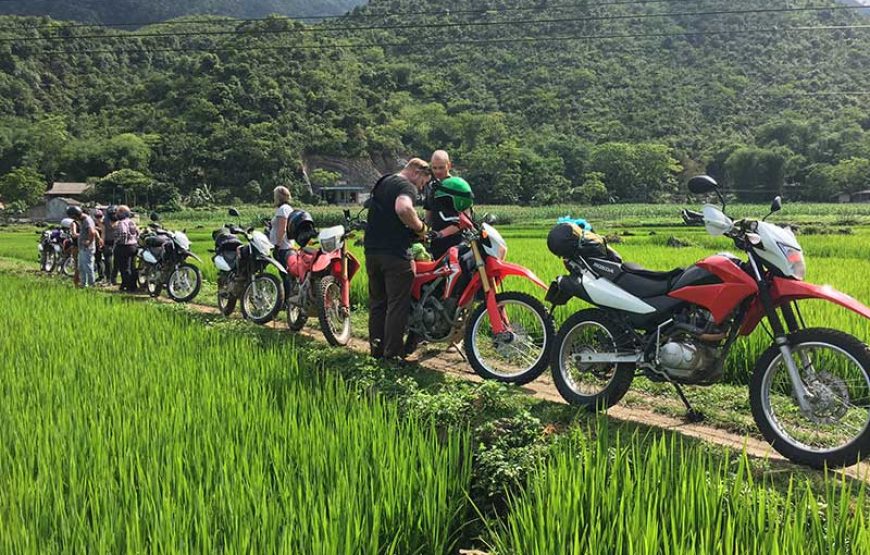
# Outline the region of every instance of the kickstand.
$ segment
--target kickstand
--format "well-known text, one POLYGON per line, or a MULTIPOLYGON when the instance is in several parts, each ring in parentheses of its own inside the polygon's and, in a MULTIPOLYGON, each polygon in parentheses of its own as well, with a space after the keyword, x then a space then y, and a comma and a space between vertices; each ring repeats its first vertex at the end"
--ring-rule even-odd
POLYGON ((704 421, 705 417, 703 413, 694 409, 684 394, 679 384, 671 382, 685 406, 686 406, 687 412, 685 416, 686 421, 690 423, 696 423, 704 421))
POLYGON ((462 358, 464 362, 468 362, 467 358, 465 354, 459 347, 456 343, 450 343, 452 344, 448 347, 448 351, 453 350, 462 358))

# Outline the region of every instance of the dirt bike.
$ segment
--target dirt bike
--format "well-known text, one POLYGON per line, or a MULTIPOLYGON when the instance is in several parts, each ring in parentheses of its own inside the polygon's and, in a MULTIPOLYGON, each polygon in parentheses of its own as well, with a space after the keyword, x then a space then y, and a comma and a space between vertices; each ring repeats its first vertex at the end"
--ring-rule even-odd
POLYGON ((556 306, 575 296, 598 307, 577 312, 561 326, 552 355, 553 377, 558 390, 568 402, 602 410, 618 403, 640 369, 652 380, 672 383, 688 411, 689 420, 703 419, 684 396, 680 384, 709 385, 721 380, 725 360, 738 337, 749 335, 766 317, 773 344, 757 359, 749 387, 751 410, 756 423, 766 440, 787 459, 814 467, 853 465, 870 452, 870 351, 864 342, 839 330, 806 327, 797 300, 822 299, 870 318, 870 309, 854 299, 829 287, 805 283, 805 256, 792 230, 764 221, 781 208, 781 199, 776 197, 766 218, 733 220, 725 215, 725 203, 716 182, 706 175, 690 179, 688 186, 693 194, 717 193, 723 208, 707 204, 702 211, 703 222, 710 235, 728 237, 745 255, 745 260, 728 253, 710 256, 687 268, 663 272, 649 271, 607 253, 559 252, 570 274, 553 281, 546 299, 556 306))
POLYGON ((165 286, 170 298, 177 302, 188 302, 198 294, 202 285, 202 275, 199 268, 186 261, 189 256, 202 263, 200 258, 190 250, 191 242, 184 231, 169 231, 164 229, 157 223, 160 218, 158 214, 152 212, 151 217, 152 223, 148 226, 151 232, 140 236, 142 245, 137 252, 139 279, 143 281, 150 296, 157 297, 165 286))
POLYGON ((350 299, 350 284, 360 267, 360 263, 347 247, 347 241, 353 237, 354 232, 365 228, 358 216, 352 218, 349 210, 344 210, 345 224, 320 230, 317 235, 318 247, 302 247, 291 251, 285 262, 289 278, 287 305, 288 327, 295 332, 303 328, 309 316, 316 312, 323 333, 329 344, 336 346, 346 345, 351 338, 350 299))
POLYGON ((546 290, 546 285, 530 270, 506 261, 507 245, 502 236, 492 225, 494 218, 488 217, 479 225, 463 212, 457 217, 452 219, 463 235, 463 244, 451 248, 438 261, 415 261, 415 277, 413 282, 408 342, 412 351, 418 341, 447 343, 454 346, 462 339, 464 346, 464 355, 476 373, 484 378, 523 385, 537 378, 548 367, 548 355, 555 333, 552 320, 543 304, 532 296, 521 292, 497 292, 508 275, 521 277, 546 290))
POLYGON ((39 232, 35 232, 41 237, 37 246, 38 257, 41 271, 49 274, 59 267, 62 259, 63 241, 69 236, 60 228, 56 227, 39 232))
MULTIPOLYGON (((271 265, 277 268, 281 275, 287 272, 271 255, 273 247, 266 235, 249 227, 246 231, 236 224, 227 224, 213 233, 215 244, 213 261, 218 270, 218 306, 222 314, 226 316, 232 313, 238 300, 241 299, 241 311, 244 317, 258 324, 271 322, 284 305, 284 286, 279 278, 264 271, 271 265), (249 244, 244 245, 238 236, 246 238, 249 244)), ((239 211, 230 207, 229 216, 239 217, 239 211)))

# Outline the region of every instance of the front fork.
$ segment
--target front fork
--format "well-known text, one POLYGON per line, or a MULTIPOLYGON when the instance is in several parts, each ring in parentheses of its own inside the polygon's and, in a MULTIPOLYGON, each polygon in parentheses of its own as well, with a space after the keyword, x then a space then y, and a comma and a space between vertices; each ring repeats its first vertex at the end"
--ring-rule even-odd
POLYGON ((348 257, 346 248, 343 244, 342 250, 341 293, 341 307, 349 312, 350 309, 350 287, 348 275, 348 257))
POLYGON ((484 260, 480 253, 478 245, 476 241, 471 241, 471 247, 475 261, 475 267, 479 273, 486 300, 486 308, 492 330, 495 335, 504 333, 507 329, 505 325, 505 317, 499 309, 494 288, 486 271, 484 260))
MULTIPOLYGON (((794 359, 792 350, 787 337, 787 332, 773 304, 768 282, 762 277, 752 254, 750 254, 750 260, 756 274, 760 298, 773 333, 774 341, 780 352, 783 359, 799 405, 803 411, 808 412, 812 410, 811 402, 816 397, 807 388, 801 376, 800 370, 794 359)), ((800 329, 794 310, 790 304, 785 304, 781 308, 789 332, 793 333, 800 329)), ((802 362, 805 370, 813 371, 811 362, 806 354, 802 352, 802 362)))

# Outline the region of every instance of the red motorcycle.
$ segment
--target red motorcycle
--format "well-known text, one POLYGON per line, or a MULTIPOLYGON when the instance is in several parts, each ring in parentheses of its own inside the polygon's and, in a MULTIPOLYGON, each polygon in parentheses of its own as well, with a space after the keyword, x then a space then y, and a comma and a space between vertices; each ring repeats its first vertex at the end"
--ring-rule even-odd
POLYGON ((546 285, 528 269, 505 261, 507 250, 506 242, 487 218, 480 226, 461 212, 455 221, 463 234, 464 244, 452 248, 437 261, 416 263, 416 275, 413 283, 408 342, 414 346, 421 341, 454 344, 463 339, 465 355, 476 373, 485 378, 524 385, 536 378, 547 368, 549 348, 555 335, 552 320, 542 303, 530 295, 518 292, 497 292, 506 276, 519 276, 546 290, 546 285))
POLYGON ((347 344, 351 336, 350 301, 350 283, 361 264, 347 248, 347 240, 353 237, 355 231, 363 228, 364 224, 359 221, 359 217, 351 218, 349 210, 344 210, 345 224, 320 230, 316 235, 319 247, 304 247, 293 250, 287 257, 286 266, 289 277, 289 287, 287 293, 287 306, 288 326, 293 331, 301 331, 310 315, 317 314, 325 338, 332 346, 342 346, 347 344))
MULTIPOLYGON (((753 218, 733 221, 724 214, 724 202, 714 179, 699 175, 688 182, 691 193, 718 193, 723 209, 707 204, 700 218, 710 235, 729 237, 746 256, 746 261, 726 253, 705 258, 689 268, 657 273, 623 261, 603 243, 584 242, 585 232, 573 238, 558 226, 549 233, 548 248, 563 259, 569 274, 555 280, 546 299, 557 306, 576 296, 596 307, 577 312, 561 326, 552 359, 554 383, 566 401, 596 410, 614 406, 626 393, 637 371, 643 371, 650 380, 672 382, 694 421, 703 417, 690 406, 679 385, 709 385, 721 380, 725 361, 739 336, 747 336, 766 318, 771 344, 758 359, 749 385, 750 405, 756 423, 766 440, 787 459, 815 467, 852 465, 870 454, 870 349, 859 339, 836 329, 805 327, 798 300, 820 298, 870 319, 870 309, 851 297, 827 287, 804 282, 806 267, 803 251, 791 229, 753 218)), ((781 209, 780 197, 775 198, 769 215, 781 209)))

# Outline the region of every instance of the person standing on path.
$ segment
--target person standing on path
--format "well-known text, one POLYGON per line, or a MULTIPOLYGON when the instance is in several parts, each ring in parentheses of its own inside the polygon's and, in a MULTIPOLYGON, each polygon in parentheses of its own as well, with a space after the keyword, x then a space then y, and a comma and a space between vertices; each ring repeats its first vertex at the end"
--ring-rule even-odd
POLYGON ((92 287, 95 283, 94 258, 96 250, 96 244, 98 239, 95 221, 78 206, 70 206, 67 210, 67 215, 77 221, 79 225, 77 245, 78 249, 78 264, 80 287, 92 287))
POLYGON ((133 292, 137 290, 136 276, 133 270, 133 260, 136 255, 139 235, 139 230, 131 216, 131 211, 127 206, 121 205, 117 209, 113 232, 115 243, 114 254, 115 262, 121 274, 121 291, 133 292))
POLYGON ((428 182, 431 175, 428 163, 418 158, 412 158, 399 173, 381 177, 375 185, 368 203, 369 210, 367 230, 365 234, 364 243, 369 291, 369 331, 371 354, 374 358, 397 359, 404 355, 404 336, 409 314, 414 273, 410 248, 414 237, 425 238, 428 228, 424 222, 420 220, 414 207, 415 200, 428 182))
MULTIPOLYGON (((288 220, 293 209, 290 203, 292 199, 290 191, 287 187, 282 186, 274 187, 273 194, 273 199, 276 210, 271 223, 269 239, 272 244, 275 248, 275 256, 282 267, 286 267, 287 259, 291 249, 290 238, 287 234, 288 220)), ((289 286, 289 275, 283 272, 281 276, 284 285, 285 299, 290 295, 289 286)))

